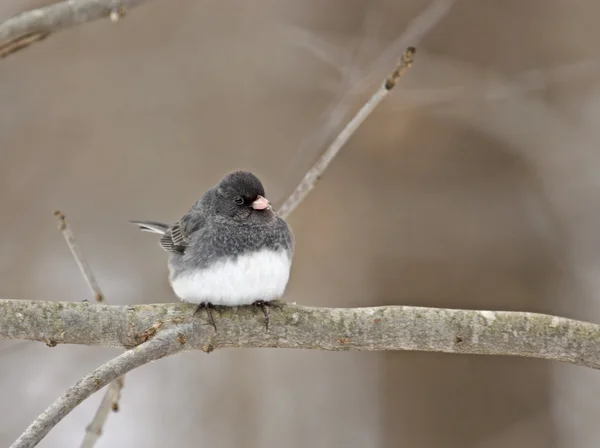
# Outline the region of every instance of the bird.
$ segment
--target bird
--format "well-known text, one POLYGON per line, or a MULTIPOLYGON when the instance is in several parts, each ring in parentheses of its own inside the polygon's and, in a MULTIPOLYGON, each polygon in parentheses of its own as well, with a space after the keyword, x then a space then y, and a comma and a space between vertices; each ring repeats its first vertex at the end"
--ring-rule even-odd
POLYGON ((263 310, 267 332, 269 323, 267 307, 271 305, 279 306, 278 301, 284 294, 289 280, 294 250, 294 236, 287 222, 276 214, 266 196, 262 182, 252 172, 239 170, 227 174, 214 186, 205 192, 179 220, 171 225, 153 221, 129 221, 143 231, 160 235, 159 245, 168 253, 168 280, 176 296, 183 302, 198 304, 196 313, 203 308, 207 310, 212 326, 217 330, 211 310, 217 306, 232 306, 255 305, 263 310))

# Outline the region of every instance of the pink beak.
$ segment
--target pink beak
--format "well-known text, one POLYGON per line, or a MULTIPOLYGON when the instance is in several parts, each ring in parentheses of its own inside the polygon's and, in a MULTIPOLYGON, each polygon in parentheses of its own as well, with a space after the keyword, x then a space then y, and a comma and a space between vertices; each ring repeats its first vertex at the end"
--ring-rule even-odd
POLYGON ((266 209, 270 207, 270 203, 267 199, 262 196, 258 195, 257 199, 252 203, 252 208, 258 210, 262 210, 266 209))

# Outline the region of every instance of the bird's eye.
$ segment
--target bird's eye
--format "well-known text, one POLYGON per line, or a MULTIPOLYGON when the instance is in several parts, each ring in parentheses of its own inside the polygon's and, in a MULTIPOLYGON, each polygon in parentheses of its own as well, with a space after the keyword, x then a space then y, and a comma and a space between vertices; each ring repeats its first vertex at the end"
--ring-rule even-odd
POLYGON ((234 198, 234 203, 238 205, 242 205, 244 203, 244 199, 242 197, 238 196, 234 198))

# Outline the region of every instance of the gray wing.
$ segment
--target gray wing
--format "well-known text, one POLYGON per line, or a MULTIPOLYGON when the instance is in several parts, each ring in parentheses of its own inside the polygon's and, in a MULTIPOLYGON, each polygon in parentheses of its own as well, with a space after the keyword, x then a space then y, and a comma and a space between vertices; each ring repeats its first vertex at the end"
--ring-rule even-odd
POLYGON ((205 225, 205 220, 202 214, 196 210, 191 210, 178 221, 169 228, 160 239, 160 245, 165 251, 183 254, 188 246, 191 235, 200 229, 205 225))
POLYGON ((283 234, 283 238, 287 247, 287 249, 291 257, 293 255, 295 247, 295 239, 292 231, 288 224, 285 220, 278 216, 278 219, 279 226, 283 234))

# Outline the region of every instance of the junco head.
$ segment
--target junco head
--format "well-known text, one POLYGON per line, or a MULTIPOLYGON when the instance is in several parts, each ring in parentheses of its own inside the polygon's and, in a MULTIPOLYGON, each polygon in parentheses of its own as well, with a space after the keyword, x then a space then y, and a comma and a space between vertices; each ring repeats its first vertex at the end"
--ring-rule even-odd
POLYGON ((213 199, 206 208, 208 212, 213 211, 218 216, 238 222, 242 223, 246 222, 259 223, 273 219, 275 215, 272 210, 270 202, 265 197, 265 191, 261 182, 254 174, 244 171, 235 171, 223 177, 216 187, 213 199))
POLYGON ((182 218, 171 226, 151 221, 132 221, 142 230, 161 234, 160 244, 169 254, 169 280, 174 291, 181 300, 194 303, 230 306, 269 302, 282 296, 288 282, 294 247, 293 235, 287 223, 274 212, 265 196, 263 185, 255 175, 246 171, 235 171, 222 178, 217 185, 207 191, 182 218))

